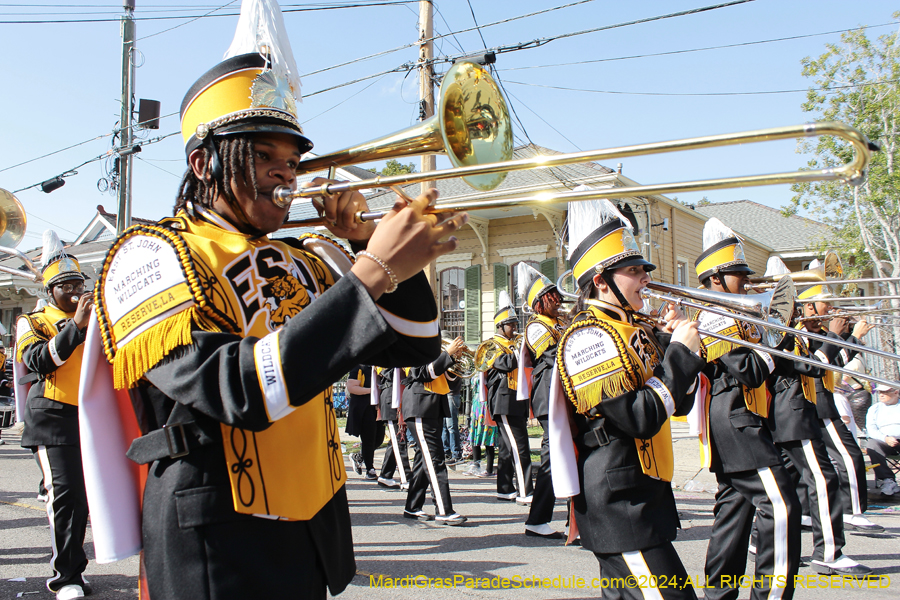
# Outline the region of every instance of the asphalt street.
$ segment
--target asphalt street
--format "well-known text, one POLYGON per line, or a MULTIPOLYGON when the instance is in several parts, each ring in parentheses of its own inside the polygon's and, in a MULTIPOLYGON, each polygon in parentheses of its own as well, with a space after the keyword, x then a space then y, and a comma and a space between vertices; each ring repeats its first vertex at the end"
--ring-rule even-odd
MULTIPOLYGON (((598 598, 601 590, 590 587, 600 575, 596 557, 578 546, 565 546, 563 542, 524 536, 527 508, 495 499, 495 479, 468 477, 459 470, 450 473, 453 508, 470 519, 463 526, 447 527, 402 518, 405 493, 387 490, 356 475, 345 456, 358 574, 339 598, 477 598, 481 599, 598 598)), ((6 445, 0 446, 0 598, 51 599, 43 581, 49 576, 49 536, 45 506, 34 498, 40 474, 30 452, 19 447, 15 430, 2 431, 6 445)), ((869 518, 886 528, 883 534, 848 533, 844 553, 873 568, 877 577, 864 581, 819 578, 807 565, 800 569, 801 584, 794 597, 802 599, 858 598, 862 600, 897 599, 900 593, 900 495, 887 499, 871 488, 869 518)), ((676 463, 675 494, 683 526, 674 545, 694 582, 702 586, 704 558, 713 518, 715 479, 700 467, 696 438, 689 437, 682 423, 673 427, 676 463)), ((89 528, 87 550, 90 562, 86 575, 94 587, 96 600, 136 599, 137 558, 100 566, 94 562, 89 528)), ((553 524, 560 531, 565 523, 565 503, 558 501, 553 524)), ((803 532, 803 556, 808 558, 812 551, 811 533, 803 532)), ((740 598, 749 598, 749 589, 741 589, 740 598)), ((748 560, 747 573, 752 575, 753 563, 748 560)), ((383 450, 378 451, 375 464, 379 464, 383 450)))

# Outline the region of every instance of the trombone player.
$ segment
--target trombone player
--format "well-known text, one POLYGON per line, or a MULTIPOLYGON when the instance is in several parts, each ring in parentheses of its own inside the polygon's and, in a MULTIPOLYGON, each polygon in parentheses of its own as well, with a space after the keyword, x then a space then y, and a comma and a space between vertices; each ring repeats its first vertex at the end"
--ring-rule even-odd
MULTIPOLYGON (((719 486, 716 495, 715 518, 707 551, 705 570, 710 587, 706 591, 706 598, 734 600, 738 595, 737 580, 745 571, 752 521, 757 512, 758 545, 752 598, 774 597, 791 598, 794 590, 793 576, 798 572, 800 559, 800 506, 791 480, 765 421, 769 411, 765 380, 776 370, 776 363, 769 354, 710 337, 700 337, 707 362, 704 372, 711 386, 706 405, 700 409, 708 443, 702 462, 716 475, 719 486)), ((745 294, 751 270, 746 262, 742 243, 732 230, 713 217, 704 226, 703 239, 704 250, 694 263, 702 287, 719 293, 745 294)), ((701 310, 696 317, 701 329, 740 340, 759 343, 762 336, 757 326, 701 310)))

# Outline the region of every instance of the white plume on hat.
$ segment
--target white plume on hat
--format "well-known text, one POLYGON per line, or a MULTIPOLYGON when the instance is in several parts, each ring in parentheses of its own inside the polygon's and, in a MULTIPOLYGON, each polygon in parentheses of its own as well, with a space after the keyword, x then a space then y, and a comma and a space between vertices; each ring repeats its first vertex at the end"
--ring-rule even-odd
POLYGON ((497 307, 495 313, 507 308, 511 310, 512 315, 515 315, 515 309, 510 299, 509 293, 504 289, 499 292, 498 296, 498 300, 497 307))
POLYGON ((781 258, 777 256, 773 256, 768 259, 765 276, 785 275, 791 273, 781 258))
POLYGON ((287 81, 296 100, 301 101, 301 83, 280 7, 275 0, 243 0, 239 19, 234 38, 223 58, 226 59, 243 54, 258 53, 269 58, 275 75, 287 81))
POLYGON ((811 270, 816 268, 820 266, 822 264, 821 263, 818 258, 812 260, 807 268, 807 270, 811 270))
MULTIPOLYGON (((604 224, 618 218, 625 227, 632 228, 631 222, 618 210, 614 204, 607 199, 599 200, 588 200, 568 203, 568 230, 569 234, 568 257, 570 259, 574 251, 583 240, 595 230, 604 224)), ((591 189, 586 186, 580 186, 574 190, 583 192, 582 188, 591 189)))
POLYGON ((713 216, 705 223, 703 231, 703 251, 705 251, 714 245, 728 238, 733 237, 741 239, 734 231, 719 220, 713 216))
POLYGON ((541 273, 536 270, 525 262, 523 261, 517 264, 516 271, 517 288, 516 292, 520 302, 527 302, 527 295, 531 285, 536 279, 542 277, 541 273))
POLYGON ((64 254, 64 250, 63 245, 56 232, 48 229, 43 232, 43 246, 41 258, 41 263, 42 269, 47 267, 53 260, 64 254))

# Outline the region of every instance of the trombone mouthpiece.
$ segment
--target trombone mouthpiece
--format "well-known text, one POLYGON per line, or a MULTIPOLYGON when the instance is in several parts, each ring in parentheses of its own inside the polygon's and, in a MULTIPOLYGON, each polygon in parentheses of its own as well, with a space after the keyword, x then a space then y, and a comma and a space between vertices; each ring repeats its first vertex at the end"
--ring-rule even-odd
POLYGON ((274 204, 280 208, 288 208, 292 203, 294 196, 293 190, 287 186, 277 186, 272 193, 272 200, 274 204))

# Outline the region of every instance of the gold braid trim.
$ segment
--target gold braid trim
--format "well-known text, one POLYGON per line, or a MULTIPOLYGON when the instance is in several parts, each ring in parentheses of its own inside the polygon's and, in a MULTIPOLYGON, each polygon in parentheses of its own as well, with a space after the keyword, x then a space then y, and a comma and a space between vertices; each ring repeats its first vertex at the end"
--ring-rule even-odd
POLYGON ((557 362, 566 397, 575 407, 578 414, 584 414, 601 402, 603 398, 612 398, 640 388, 643 384, 641 371, 631 354, 627 345, 621 335, 609 322, 595 318, 590 312, 580 313, 588 316, 573 323, 565 332, 559 342, 559 348, 564 349, 568 337, 581 328, 590 327, 599 328, 609 335, 616 347, 621 368, 616 372, 601 378, 576 390, 566 368, 564 356, 562 351, 557 352, 557 362))
POLYGON ((107 253, 94 294, 104 351, 108 360, 113 366, 114 384, 117 389, 134 388, 145 373, 155 366, 177 347, 191 345, 193 325, 206 332, 231 331, 225 320, 220 316, 206 297, 194 266, 191 253, 184 240, 177 232, 165 227, 154 225, 137 225, 130 228, 116 240, 107 253), (113 340, 112 327, 103 295, 104 284, 113 259, 124 242, 134 235, 145 235, 157 238, 165 242, 174 249, 191 293, 194 305, 166 318, 128 341, 124 346, 118 346, 113 340))

